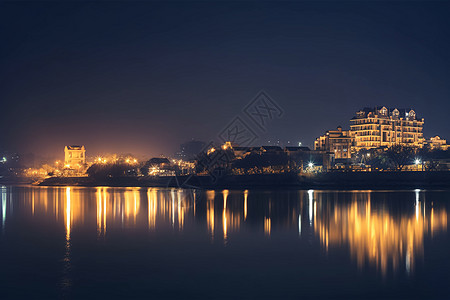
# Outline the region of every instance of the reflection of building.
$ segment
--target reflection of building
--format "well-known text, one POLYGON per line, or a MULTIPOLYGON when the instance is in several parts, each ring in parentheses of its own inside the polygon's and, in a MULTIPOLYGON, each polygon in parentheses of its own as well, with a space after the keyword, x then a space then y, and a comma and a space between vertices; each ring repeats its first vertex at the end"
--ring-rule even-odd
POLYGON ((431 137, 430 139, 426 141, 426 145, 432 150, 448 150, 449 146, 447 143, 448 142, 444 139, 442 139, 438 136, 434 136, 436 137, 431 137))
POLYGON ((79 146, 74 145, 70 146, 65 146, 64 153, 65 151, 65 164, 70 166, 81 165, 85 164, 85 153, 86 151, 84 146, 79 146))
POLYGON ((419 119, 416 115, 415 111, 411 109, 389 109, 385 107, 377 107, 375 108, 365 108, 357 112, 355 117, 351 118, 351 134, 354 139, 355 150, 368 149, 380 147, 389 147, 396 144, 408 145, 418 147, 423 147, 424 141, 422 130, 423 129, 424 119, 419 119))
POLYGON ((436 198, 422 191, 400 193, 370 192, 339 192, 286 190, 282 191, 227 191, 209 190, 196 193, 186 189, 136 188, 117 188, 101 187, 90 189, 76 187, 56 188, 28 187, 21 188, 25 201, 13 201, 10 187, 0 187, 0 233, 15 225, 14 217, 28 216, 46 222, 25 222, 24 226, 49 225, 45 223, 53 220, 61 229, 65 228, 67 257, 70 257, 73 233, 96 231, 98 239, 124 233, 124 228, 143 230, 159 231, 164 235, 168 230, 183 231, 198 234, 208 236, 215 241, 240 243, 252 235, 289 239, 298 239, 298 235, 305 237, 304 241, 310 243, 310 237, 319 240, 322 247, 328 251, 339 249, 348 250, 352 259, 361 267, 369 265, 376 268, 384 274, 391 270, 414 271, 415 264, 423 254, 425 240, 448 228, 448 208, 445 192, 436 198), (198 195, 204 200, 196 201, 198 195), (387 193, 392 198, 386 199, 387 193))
POLYGON ((402 264, 408 272, 414 269, 414 262, 418 255, 423 255, 424 237, 429 233, 433 233, 447 228, 447 214, 445 210, 437 210, 432 206, 426 206, 424 202, 420 200, 420 192, 416 192, 415 214, 403 214, 399 216, 391 213, 385 208, 381 209, 371 203, 371 193, 361 194, 354 198, 350 203, 344 202, 326 203, 318 201, 318 209, 314 216, 314 231, 320 238, 321 243, 326 247, 344 245, 348 243, 352 257, 356 259, 357 263, 361 267, 367 262, 381 269, 381 273, 385 274, 391 264, 394 271, 402 264))
POLYGON ((330 130, 315 140, 314 147, 315 150, 322 150, 334 153, 335 159, 344 159, 351 158, 351 149, 353 142, 353 140, 351 136, 350 131, 346 130, 342 130, 342 126, 338 126, 336 130, 330 130))

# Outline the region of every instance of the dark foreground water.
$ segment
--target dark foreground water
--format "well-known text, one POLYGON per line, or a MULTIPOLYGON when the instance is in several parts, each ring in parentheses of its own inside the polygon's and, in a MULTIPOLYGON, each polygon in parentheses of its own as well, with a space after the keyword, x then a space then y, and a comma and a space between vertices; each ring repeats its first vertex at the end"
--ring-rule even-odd
POLYGON ((45 187, 1 187, 0 236, 0 298, 48 299, 52 298, 99 299, 117 298, 176 299, 243 299, 368 298, 448 298, 450 291, 450 236, 448 230, 448 215, 450 211, 450 191, 360 191, 244 190, 199 191, 178 189, 45 187))

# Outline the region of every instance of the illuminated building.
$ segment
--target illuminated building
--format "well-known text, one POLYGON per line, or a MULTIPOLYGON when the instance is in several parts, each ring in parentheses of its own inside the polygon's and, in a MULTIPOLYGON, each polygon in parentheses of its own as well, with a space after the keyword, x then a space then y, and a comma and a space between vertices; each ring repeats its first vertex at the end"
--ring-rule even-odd
POLYGON ((336 130, 329 130, 323 135, 317 138, 314 144, 314 150, 322 150, 334 153, 334 159, 344 159, 351 158, 351 149, 353 142, 350 131, 346 130, 342 130, 342 126, 338 126, 336 130))
POLYGON ((84 159, 86 158, 85 153, 86 151, 84 146, 79 146, 73 145, 71 146, 65 146, 64 153, 65 151, 65 165, 69 167, 72 166, 77 165, 81 165, 85 164, 86 160, 84 159))
POLYGON ((422 131, 423 129, 424 119, 418 118, 414 110, 410 109, 389 109, 383 106, 374 108, 365 108, 357 112, 355 117, 351 119, 350 131, 351 135, 354 139, 354 150, 358 151, 362 149, 368 149, 382 147, 389 147, 398 144, 423 148, 424 140, 422 131))
POLYGON ((237 146, 239 147, 233 147, 233 150, 235 157, 240 158, 242 158, 248 155, 254 151, 256 147, 243 147, 237 146))
POLYGON ((442 139, 438 136, 434 136, 436 137, 431 137, 430 139, 426 141, 426 145, 428 146, 430 150, 448 150, 449 146, 447 143, 448 142, 444 139, 442 139))
POLYGON ((146 162, 145 166, 143 167, 141 171, 146 175, 155 176, 173 176, 175 175, 174 166, 170 161, 169 159, 162 157, 155 157, 146 162))

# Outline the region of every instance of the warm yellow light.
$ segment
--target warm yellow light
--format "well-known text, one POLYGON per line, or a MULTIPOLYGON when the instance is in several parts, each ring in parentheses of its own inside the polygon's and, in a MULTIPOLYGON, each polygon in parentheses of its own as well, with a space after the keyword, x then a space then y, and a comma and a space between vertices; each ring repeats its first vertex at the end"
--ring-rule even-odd
POLYGON ((326 209, 327 213, 321 213, 315 220, 314 232, 319 236, 321 244, 327 249, 328 245, 337 245, 348 244, 351 255, 361 268, 367 262, 378 267, 384 276, 392 264, 394 270, 399 267, 402 262, 406 264, 407 271, 413 270, 416 257, 423 254, 424 237, 429 233, 433 234, 433 230, 447 230, 447 214, 445 210, 439 212, 439 225, 433 227, 433 208, 431 212, 431 217, 427 218, 421 208, 422 203, 416 202, 416 215, 404 215, 399 218, 386 211, 379 211, 371 206, 369 193, 365 202, 355 200, 350 203, 336 206, 330 212, 328 207, 319 206, 320 211, 326 209), (325 217, 333 214, 334 218, 325 217))
POLYGON ((271 231, 271 218, 269 218, 265 217, 264 220, 264 232, 266 235, 270 235, 271 231))
POLYGON ((66 187, 66 216, 65 214, 66 220, 66 240, 68 241, 70 240, 71 226, 71 196, 70 198, 71 191, 70 187, 66 187))
POLYGON ((248 190, 245 190, 244 193, 244 220, 248 219, 247 218, 247 209, 248 203, 247 205, 248 197, 248 190))

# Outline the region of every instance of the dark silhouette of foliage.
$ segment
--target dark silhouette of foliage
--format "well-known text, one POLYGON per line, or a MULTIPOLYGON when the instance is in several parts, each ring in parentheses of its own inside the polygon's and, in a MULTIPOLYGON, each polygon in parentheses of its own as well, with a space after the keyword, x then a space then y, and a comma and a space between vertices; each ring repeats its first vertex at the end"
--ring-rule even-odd
POLYGON ((91 177, 99 179, 111 177, 135 176, 137 175, 136 169, 128 164, 120 162, 118 162, 111 164, 94 164, 89 167, 86 173, 91 177))
MULTIPOLYGON (((423 148, 418 151, 418 157, 422 158, 424 169, 428 171, 433 171, 442 170, 442 167, 440 161, 450 159, 450 150, 446 150, 438 149, 432 150, 428 148, 423 148)), ((446 169, 446 167, 443 168, 446 169)))
POLYGON ((362 149, 355 155, 353 159, 353 163, 357 164, 361 164, 367 166, 371 166, 372 168, 383 169, 388 169, 392 167, 392 163, 388 157, 387 157, 385 152, 386 148, 377 148, 373 149, 362 149))
POLYGON ((233 167, 236 168, 250 169, 253 168, 260 168, 274 166, 288 166, 288 157, 286 153, 264 153, 260 154, 256 153, 252 153, 242 159, 238 160, 233 163, 233 167))
POLYGON ((215 152, 211 152, 208 154, 203 152, 198 155, 197 160, 196 168, 196 172, 200 173, 205 171, 210 174, 212 174, 217 171, 224 175, 230 169, 231 165, 235 158, 234 152, 228 149, 224 150, 220 148, 216 148, 215 152))
POLYGON ((401 171, 404 167, 406 165, 411 164, 414 159, 414 156, 417 150, 416 148, 409 146, 402 145, 398 144, 400 145, 395 145, 388 148, 385 153, 386 158, 388 159, 391 164, 396 170, 401 171))

